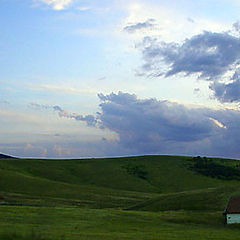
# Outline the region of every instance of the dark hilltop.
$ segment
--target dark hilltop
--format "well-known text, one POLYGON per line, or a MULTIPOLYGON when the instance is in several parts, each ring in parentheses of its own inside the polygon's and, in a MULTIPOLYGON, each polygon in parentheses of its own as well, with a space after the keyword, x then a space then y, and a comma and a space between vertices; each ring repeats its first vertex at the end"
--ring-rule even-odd
POLYGON ((8 155, 2 154, 0 152, 0 159, 14 158, 16 158, 8 155))

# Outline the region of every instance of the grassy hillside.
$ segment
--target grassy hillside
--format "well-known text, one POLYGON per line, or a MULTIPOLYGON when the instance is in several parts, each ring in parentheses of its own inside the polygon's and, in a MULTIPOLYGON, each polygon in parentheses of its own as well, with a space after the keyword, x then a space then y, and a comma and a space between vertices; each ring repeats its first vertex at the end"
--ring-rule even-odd
MULTIPOLYGON (((104 159, 58 160, 26 159, 0 159, 0 219, 6 219, 0 222, 0 239, 28 239, 20 234, 28 234, 33 230, 42 233, 47 231, 55 239, 60 239, 59 233, 67 235, 61 239, 65 239, 92 239, 161 239, 158 237, 163 235, 163 239, 194 239, 214 239, 230 239, 240 233, 238 227, 225 228, 221 214, 230 196, 240 194, 240 183, 238 179, 239 167, 239 161, 224 159, 211 159, 208 165, 202 165, 188 157, 166 156, 142 156, 134 157, 104 159), (224 178, 224 169, 235 174, 233 179, 228 176, 224 178), (197 235, 207 236, 213 231, 212 238, 198 238, 197 235), (11 232, 13 223, 16 228, 17 235, 11 232), (212 171, 211 166, 216 166, 217 170, 212 171), (228 234, 228 238, 224 235, 220 232, 228 234), (64 227, 60 228, 65 220, 64 227), (189 223, 192 227, 188 228, 189 223)), ((40 237, 38 240, 45 240, 40 237)))
MULTIPOLYGON (((190 170, 187 166, 189 163, 189 158, 185 157, 163 156, 144 156, 140 157, 121 158, 107 159, 68 160, 48 160, 26 159, 0 159, 0 170, 16 175, 16 178, 23 177, 36 178, 40 181, 41 179, 77 185, 93 185, 98 187, 102 187, 114 189, 144 192, 167 193, 181 191, 192 190, 202 188, 215 187, 225 185, 232 185, 233 183, 207 177, 190 170), (127 169, 133 169, 136 167, 146 172, 145 180, 127 169)), ((231 160, 223 160, 219 159, 218 161, 224 164, 237 164, 237 161, 231 160)))
MULTIPOLYGON (((94 207, 111 207, 128 207, 148 200, 156 202, 159 194, 159 199, 166 199, 165 194, 186 192, 175 196, 178 198, 188 198, 190 196, 198 198, 199 193, 195 193, 194 190, 200 190, 205 196, 212 193, 207 189, 212 188, 222 193, 224 203, 228 197, 240 187, 240 181, 235 180, 229 181, 210 177, 202 175, 191 170, 188 165, 192 162, 186 157, 164 156, 144 156, 140 157, 105 159, 67 160, 48 160, 26 159, 0 159, 0 191, 3 195, 7 193, 15 193, 37 197, 43 197, 69 199, 74 199, 88 203, 94 207)), ((214 160, 222 164, 235 166, 237 162, 233 160, 225 160, 214 160)), ((217 206, 222 207, 223 203, 217 206)))
POLYGON ((197 190, 181 192, 170 194, 163 194, 154 198, 142 202, 136 205, 129 208, 129 210, 133 210, 150 211, 154 212, 158 211, 177 210, 188 210, 219 211, 224 209, 228 200, 230 195, 239 195, 240 193, 239 189, 235 187, 222 187, 218 188, 210 188, 201 190, 197 190))

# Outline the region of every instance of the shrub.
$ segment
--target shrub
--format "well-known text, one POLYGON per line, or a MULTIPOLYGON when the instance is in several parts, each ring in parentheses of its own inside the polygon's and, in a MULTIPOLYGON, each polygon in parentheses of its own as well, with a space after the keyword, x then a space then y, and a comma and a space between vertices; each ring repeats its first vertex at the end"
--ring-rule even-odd
POLYGON ((222 165, 218 163, 214 162, 210 159, 205 158, 207 157, 202 158, 198 156, 199 157, 195 157, 192 159, 193 163, 194 164, 190 164, 189 168, 194 171, 206 176, 227 180, 240 180, 240 170, 236 168, 229 166, 222 165))

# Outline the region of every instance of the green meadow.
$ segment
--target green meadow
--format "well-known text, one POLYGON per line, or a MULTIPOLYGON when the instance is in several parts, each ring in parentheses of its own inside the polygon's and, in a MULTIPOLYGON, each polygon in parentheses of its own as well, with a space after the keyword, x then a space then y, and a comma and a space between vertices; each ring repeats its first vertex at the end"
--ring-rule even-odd
POLYGON ((14 159, 0 159, 0 240, 50 240, 121 239, 151 240, 194 239, 238 239, 240 234, 240 225, 225 226, 222 213, 230 196, 240 194, 240 172, 237 160, 225 159, 211 159, 207 161, 203 159, 194 160, 190 157, 168 156, 141 156, 136 157, 70 160, 14 159))

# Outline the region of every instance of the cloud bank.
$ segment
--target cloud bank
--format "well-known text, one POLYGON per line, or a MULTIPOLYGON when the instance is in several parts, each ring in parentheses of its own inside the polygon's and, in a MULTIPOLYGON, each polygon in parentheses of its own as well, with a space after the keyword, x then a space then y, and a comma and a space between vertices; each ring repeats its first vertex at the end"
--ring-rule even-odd
POLYGON ((100 100, 102 101, 100 105, 101 111, 98 116, 100 127, 106 128, 118 134, 120 144, 125 147, 135 149, 139 154, 154 153, 189 154, 204 154, 224 156, 229 156, 240 157, 240 151, 238 147, 238 143, 240 139, 240 130, 238 126, 240 122, 240 112, 235 110, 215 110, 207 108, 189 108, 183 105, 167 101, 161 101, 154 99, 138 99, 137 96, 126 93, 119 92, 118 94, 103 95, 99 95, 100 100))
MULTIPOLYGON (((131 154, 184 154, 221 156, 236 157, 240 157, 240 151, 238 145, 240 138, 240 131, 239 127, 240 119, 240 112, 236 110, 215 110, 208 108, 190 108, 177 103, 166 101, 160 101, 156 99, 140 99, 135 95, 126 93, 118 92, 118 94, 113 93, 108 95, 99 94, 100 104, 100 110, 95 116, 91 115, 83 116, 79 114, 72 114, 58 106, 54 106, 53 109, 58 112, 60 117, 65 117, 86 122, 88 126, 109 130, 117 134, 119 149, 124 149, 131 154)), ((109 146, 113 143, 109 142, 109 146)))
POLYGON ((102 101, 100 105, 101 111, 98 116, 100 127, 108 129, 118 134, 119 138, 119 143, 127 148, 137 149, 140 153, 150 153, 175 152, 182 147, 187 148, 191 146, 194 148, 194 142, 198 144, 210 139, 214 136, 223 134, 227 131, 229 126, 225 126, 222 117, 219 117, 219 112, 204 108, 198 109, 191 109, 179 104, 166 101, 159 101, 155 99, 148 99, 142 100, 131 94, 119 92, 118 94, 103 95, 99 95, 100 100, 102 101))

